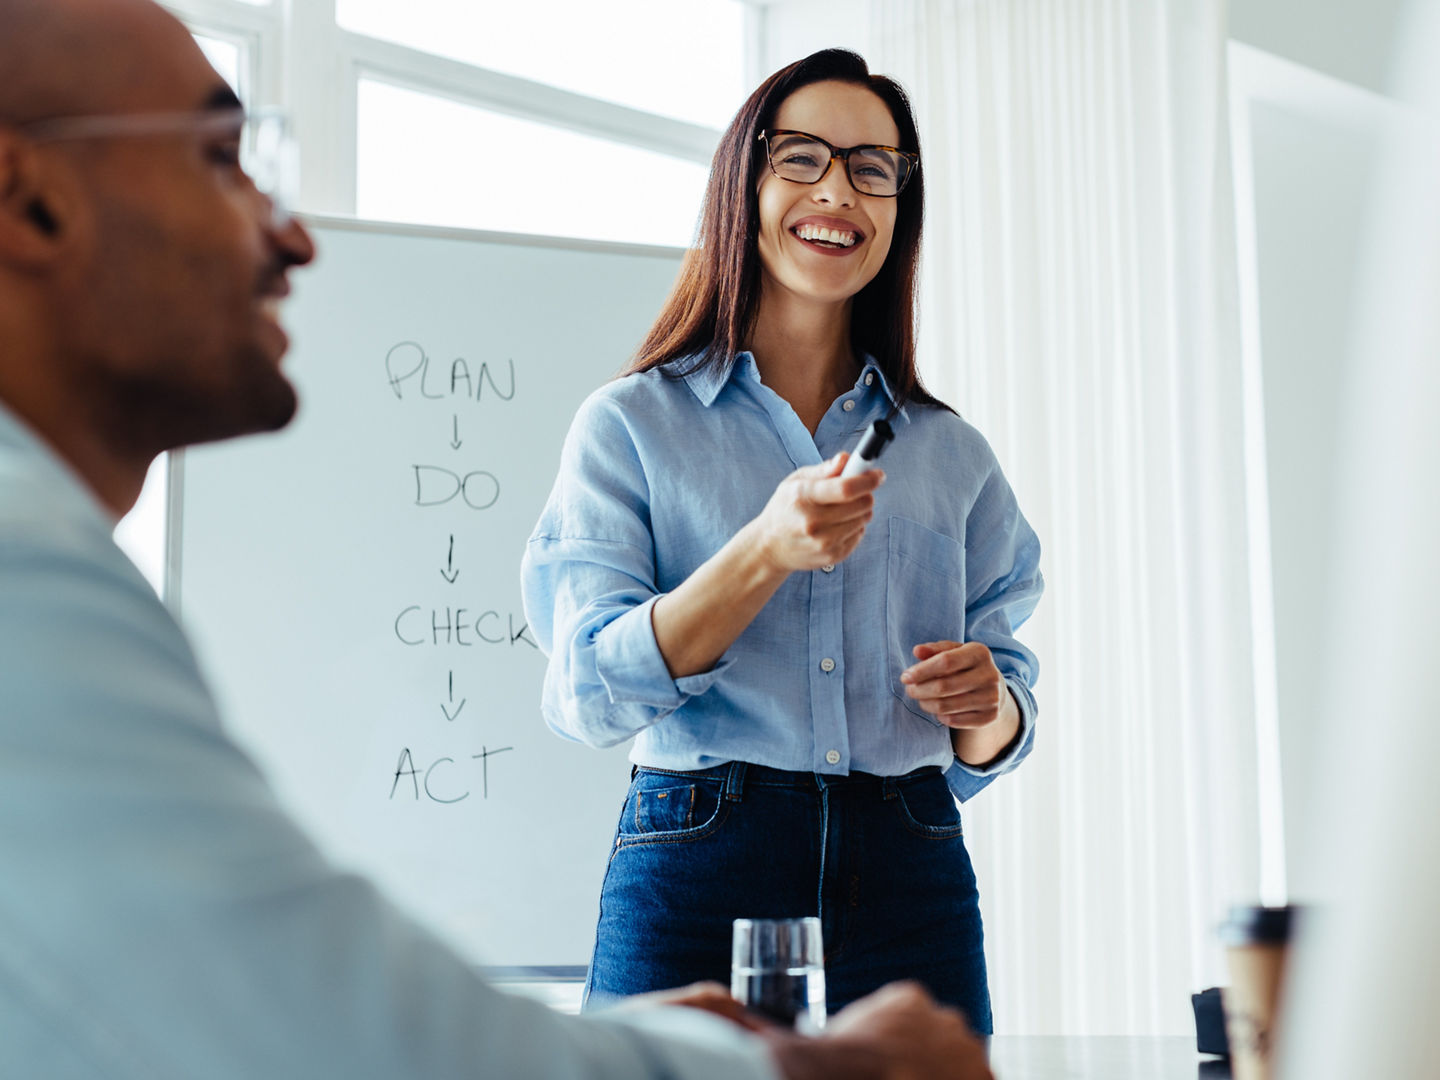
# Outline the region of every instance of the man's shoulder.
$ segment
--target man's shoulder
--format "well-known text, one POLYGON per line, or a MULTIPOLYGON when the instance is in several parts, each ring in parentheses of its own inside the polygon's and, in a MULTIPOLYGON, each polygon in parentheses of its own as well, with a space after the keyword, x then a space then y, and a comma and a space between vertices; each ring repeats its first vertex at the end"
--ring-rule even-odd
POLYGON ((43 474, 7 469, 7 462, 0 456, 0 572, 14 573, 22 564, 32 571, 40 563, 61 574, 66 566, 74 573, 82 565, 88 567, 91 578, 96 570, 122 575, 130 564, 115 545, 108 523, 77 493, 47 481, 43 474))
POLYGON ((93 524, 57 508, 27 497, 15 498, 16 493, 0 479, 0 571, 20 562, 30 562, 45 556, 51 561, 103 563, 106 535, 95 528, 93 524))
POLYGON ((188 645, 175 621, 138 569, 114 542, 110 520, 73 478, 32 456, 0 449, 0 592, 6 599, 0 610, 0 661, 15 679, 30 682, 82 658, 74 654, 90 649, 92 662, 132 650, 149 653, 161 663, 190 662, 188 645))

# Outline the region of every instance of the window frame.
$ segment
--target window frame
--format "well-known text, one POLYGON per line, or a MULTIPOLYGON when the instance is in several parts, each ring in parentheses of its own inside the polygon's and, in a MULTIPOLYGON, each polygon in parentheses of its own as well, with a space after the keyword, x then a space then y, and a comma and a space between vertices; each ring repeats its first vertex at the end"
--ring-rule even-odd
MULTIPOLYGON (((253 104, 282 104, 293 116, 301 153, 300 211, 354 217, 357 203, 358 88, 362 78, 708 166, 721 134, 719 129, 671 118, 346 30, 337 23, 335 0, 275 1, 261 7, 238 0, 163 0, 164 6, 196 32, 235 41, 243 49, 253 104)), ((751 83, 763 52, 765 12, 761 0, 741 0, 745 7, 745 71, 751 83)))

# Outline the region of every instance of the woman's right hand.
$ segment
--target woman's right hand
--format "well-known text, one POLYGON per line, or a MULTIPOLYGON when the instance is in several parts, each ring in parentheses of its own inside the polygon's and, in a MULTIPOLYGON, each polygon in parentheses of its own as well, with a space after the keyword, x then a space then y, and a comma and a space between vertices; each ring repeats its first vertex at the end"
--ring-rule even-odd
POLYGON ((873 513, 874 491, 883 480, 883 473, 871 471, 841 480, 839 475, 849 457, 844 452, 823 464, 797 469, 779 484, 761 513, 736 532, 724 546, 675 588, 661 595, 650 611, 658 649, 672 678, 677 679, 711 670, 793 571, 810 571, 843 561, 857 546, 873 513))
POLYGON ((776 569, 786 572, 810 571, 841 562, 853 552, 873 515, 874 492, 884 480, 884 473, 877 469, 842 479, 840 475, 850 455, 843 452, 820 465, 798 468, 779 484, 761 514, 750 524, 761 552, 776 569))

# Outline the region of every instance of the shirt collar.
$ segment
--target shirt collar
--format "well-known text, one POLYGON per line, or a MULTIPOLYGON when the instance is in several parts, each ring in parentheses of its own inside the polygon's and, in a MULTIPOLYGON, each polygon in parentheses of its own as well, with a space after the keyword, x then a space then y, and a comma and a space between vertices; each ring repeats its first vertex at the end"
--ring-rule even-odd
POLYGON ((707 407, 711 406, 726 384, 738 374, 742 374, 758 382, 759 377, 752 353, 747 350, 737 354, 729 365, 714 363, 702 364, 687 371, 687 366, 700 362, 698 357, 691 357, 677 362, 677 367, 684 373, 682 377, 700 402, 707 407))
POLYGON ((890 404, 889 411, 893 412, 895 416, 908 422, 909 418, 906 408, 899 404, 895 393, 884 373, 874 358, 867 353, 861 353, 862 370, 856 383, 857 387, 864 386, 867 375, 873 374, 890 404))
MULTIPOLYGON (((706 407, 711 406, 726 384, 734 378, 742 376, 758 383, 760 378, 753 354, 747 350, 738 353, 728 367, 717 364, 702 365, 686 372, 682 376, 699 401, 706 407)), ((873 373, 896 415, 908 422, 909 418, 906 409, 898 404, 894 390, 875 359, 867 353, 861 353, 862 369, 856 383, 857 388, 867 385, 865 379, 867 374, 873 373)), ((682 371, 691 360, 678 362, 682 371)))

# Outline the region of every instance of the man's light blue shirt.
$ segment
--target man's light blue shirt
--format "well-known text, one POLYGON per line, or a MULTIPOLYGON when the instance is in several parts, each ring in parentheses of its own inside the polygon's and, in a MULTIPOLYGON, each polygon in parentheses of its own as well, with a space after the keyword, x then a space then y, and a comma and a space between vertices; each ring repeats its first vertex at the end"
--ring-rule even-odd
POLYGON ((572 1019, 487 986, 475 969, 398 911, 362 878, 335 870, 290 820, 249 758, 227 737, 184 634, 110 536, 113 523, 91 494, 47 447, 0 405, 0 1075, 51 1080, 250 1080, 254 1078, 502 1078, 506 1080, 724 1080, 775 1076, 765 1046, 726 1022, 690 1009, 654 1008, 572 1019))
POLYGON ((603 747, 635 736, 631 760, 650 767, 693 770, 738 759, 782 769, 837 775, 857 771, 893 777, 930 764, 943 767, 955 796, 967 799, 1029 754, 1034 736, 1036 657, 1014 637, 1043 592, 1038 544, 987 442, 971 425, 942 407, 911 404, 895 412, 892 391, 876 363, 866 362, 853 387, 830 406, 813 436, 786 401, 762 383, 753 356, 742 352, 729 369, 655 370, 614 380, 590 396, 575 416, 550 498, 528 544, 521 577, 527 617, 549 659, 542 709, 548 725, 566 737, 603 747), (760 512, 786 474, 853 448, 870 422, 890 416, 896 435, 881 461, 886 474, 866 536, 846 561, 821 570, 793 573, 711 671, 674 680, 657 647, 650 612, 657 598, 678 586, 760 512), (948 731, 906 696, 899 675, 914 662, 913 645, 936 640, 977 641, 988 645, 1020 708, 1023 729, 1008 753, 981 769, 955 759, 948 731))

